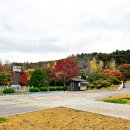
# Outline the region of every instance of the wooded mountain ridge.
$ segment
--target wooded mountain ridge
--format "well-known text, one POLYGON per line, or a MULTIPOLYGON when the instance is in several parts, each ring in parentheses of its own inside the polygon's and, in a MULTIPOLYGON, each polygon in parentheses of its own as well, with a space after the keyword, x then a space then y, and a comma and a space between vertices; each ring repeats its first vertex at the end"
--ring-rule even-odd
MULTIPOLYGON (((102 52, 98 53, 97 52, 91 53, 83 53, 75 55, 72 55, 68 57, 67 58, 76 63, 80 69, 80 74, 83 75, 84 75, 87 70, 89 67, 90 61, 94 58, 96 59, 96 63, 100 63, 98 62, 102 61, 104 65, 103 65, 106 70, 108 68, 111 61, 114 60, 117 68, 119 67, 119 65, 127 63, 128 64, 130 64, 130 50, 128 49, 128 50, 124 51, 126 50, 117 50, 111 53, 100 53, 102 52)), ((48 61, 42 62, 42 61, 34 63, 27 63, 29 62, 23 63, 12 63, 16 65, 24 64, 25 68, 25 69, 42 68, 53 67, 58 60, 56 61, 48 61)))

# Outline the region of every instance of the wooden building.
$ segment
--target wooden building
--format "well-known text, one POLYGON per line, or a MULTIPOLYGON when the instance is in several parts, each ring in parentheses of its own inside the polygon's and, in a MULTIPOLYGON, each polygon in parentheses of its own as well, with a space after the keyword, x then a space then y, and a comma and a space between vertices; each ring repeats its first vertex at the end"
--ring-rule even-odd
POLYGON ((68 90, 71 91, 75 91, 86 90, 86 84, 89 82, 87 80, 76 78, 72 78, 71 80, 70 78, 69 85, 70 83, 68 90))

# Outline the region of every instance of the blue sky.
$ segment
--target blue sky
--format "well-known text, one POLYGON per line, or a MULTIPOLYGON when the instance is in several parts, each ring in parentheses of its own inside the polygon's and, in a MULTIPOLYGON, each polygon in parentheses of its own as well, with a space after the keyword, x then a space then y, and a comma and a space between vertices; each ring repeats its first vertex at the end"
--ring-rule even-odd
POLYGON ((98 52, 104 52, 109 53, 117 49, 122 50, 130 49, 130 25, 129 27, 130 19, 130 0, 21 0, 0 0, 0 57, 2 61, 7 60, 7 59, 12 62, 15 61, 22 62, 26 61, 33 62, 41 61, 52 60, 63 58, 69 55, 74 54, 85 52, 85 53, 98 52))

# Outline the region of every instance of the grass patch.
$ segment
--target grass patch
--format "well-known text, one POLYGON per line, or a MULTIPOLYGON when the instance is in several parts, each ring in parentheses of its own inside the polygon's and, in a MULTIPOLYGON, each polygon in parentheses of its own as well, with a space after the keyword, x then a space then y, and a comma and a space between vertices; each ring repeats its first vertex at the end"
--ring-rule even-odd
POLYGON ((121 98, 123 99, 130 100, 130 97, 123 97, 125 98, 121 98))
POLYGON ((0 123, 2 123, 6 122, 7 119, 3 117, 0 117, 0 123))
POLYGON ((126 93, 128 94, 122 94, 108 97, 104 99, 99 100, 102 101, 112 103, 126 104, 130 104, 130 93, 126 93))
POLYGON ((107 99, 109 100, 104 100, 104 102, 115 103, 123 104, 127 104, 127 100, 125 99, 107 99))

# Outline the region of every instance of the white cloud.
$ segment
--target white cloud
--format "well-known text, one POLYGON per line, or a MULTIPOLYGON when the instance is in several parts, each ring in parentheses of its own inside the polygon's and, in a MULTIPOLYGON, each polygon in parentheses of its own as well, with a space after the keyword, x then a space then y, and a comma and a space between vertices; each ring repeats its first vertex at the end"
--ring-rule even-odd
POLYGON ((29 61, 50 60, 62 58, 74 53, 74 54, 79 53, 86 52, 86 53, 98 51, 99 52, 111 52, 117 49, 123 50, 124 49, 129 49, 130 36, 130 25, 129 27, 130 19, 130 7, 129 9, 130 1, 128 0, 80 0, 32 0, 0 0, 0 58, 3 60, 8 59, 12 61, 29 61))

